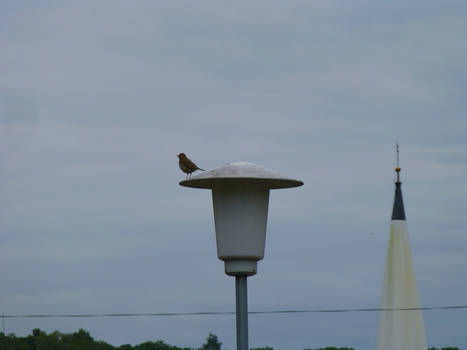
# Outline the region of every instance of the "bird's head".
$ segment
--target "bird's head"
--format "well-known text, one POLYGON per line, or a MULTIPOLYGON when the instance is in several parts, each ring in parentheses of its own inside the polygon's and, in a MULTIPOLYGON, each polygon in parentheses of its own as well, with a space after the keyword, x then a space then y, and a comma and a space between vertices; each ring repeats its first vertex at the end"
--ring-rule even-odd
POLYGON ((183 153, 181 153, 177 155, 179 159, 185 159, 186 157, 187 156, 183 153))

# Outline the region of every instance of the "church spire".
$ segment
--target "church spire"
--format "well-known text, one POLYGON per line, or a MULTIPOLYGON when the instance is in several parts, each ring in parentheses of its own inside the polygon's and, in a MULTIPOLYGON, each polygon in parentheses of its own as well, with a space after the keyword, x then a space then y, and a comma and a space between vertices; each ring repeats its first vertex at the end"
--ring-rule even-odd
POLYGON ((397 160, 394 204, 387 251, 385 273, 381 301, 381 306, 377 350, 427 350, 426 337, 422 313, 416 284, 408 233, 402 197, 400 177, 399 154, 397 145, 397 160))

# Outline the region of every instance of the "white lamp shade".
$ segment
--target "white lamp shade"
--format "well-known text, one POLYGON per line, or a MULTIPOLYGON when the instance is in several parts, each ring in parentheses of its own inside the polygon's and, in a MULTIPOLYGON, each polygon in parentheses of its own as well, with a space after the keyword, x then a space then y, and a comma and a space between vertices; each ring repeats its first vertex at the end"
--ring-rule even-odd
POLYGON ((196 188, 212 189, 212 193, 215 223, 217 249, 218 257, 225 262, 225 272, 229 275, 256 275, 257 261, 264 258, 269 195, 270 189, 290 188, 303 185, 303 182, 282 176, 274 172, 251 163, 243 162, 230 163, 223 167, 205 172, 185 181, 181 181, 179 185, 196 188))
POLYGON ((212 192, 218 257, 222 260, 250 260, 257 261, 263 259, 264 255, 269 195, 269 189, 264 186, 230 183, 226 183, 213 187, 212 192))

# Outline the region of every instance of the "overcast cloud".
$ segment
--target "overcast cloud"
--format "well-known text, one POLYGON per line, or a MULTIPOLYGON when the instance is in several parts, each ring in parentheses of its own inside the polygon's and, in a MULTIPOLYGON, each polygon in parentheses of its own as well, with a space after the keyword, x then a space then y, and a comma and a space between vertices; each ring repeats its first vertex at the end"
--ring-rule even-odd
MULTIPOLYGON (((261 1, 249 2, 201 1, 154 2, 150 1, 1 1, 0 8, 0 314, 124 313, 234 311, 234 279, 225 275, 222 261, 217 260, 210 192, 179 187, 183 175, 178 168, 176 154, 183 151, 204 169, 213 169, 233 161, 250 161, 305 182, 304 187, 271 192, 265 259, 259 263, 259 273, 249 279, 249 310, 368 308, 379 307, 393 197, 394 142, 400 142, 403 191, 415 269, 422 306, 467 305, 467 63, 467 4, 463 1, 392 1, 384 4, 367 1, 261 1)), ((200 346, 210 332, 215 333, 226 349, 235 349, 235 320, 233 316, 193 316, 183 317, 60 319, 5 319, 5 332, 26 335, 34 328, 71 332, 83 327, 96 338, 116 345, 160 339, 178 346, 200 346)), ((352 346, 360 350, 375 349, 378 313, 348 313, 344 314, 250 315, 250 345, 289 349, 326 346, 352 346)), ((425 311, 424 316, 429 346, 459 346, 467 350, 467 310, 425 311)))

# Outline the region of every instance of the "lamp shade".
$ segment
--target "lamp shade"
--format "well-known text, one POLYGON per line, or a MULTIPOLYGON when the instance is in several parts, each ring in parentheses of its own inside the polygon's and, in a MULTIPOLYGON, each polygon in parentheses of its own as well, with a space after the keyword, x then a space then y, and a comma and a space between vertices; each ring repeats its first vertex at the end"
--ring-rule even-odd
POLYGON ((225 262, 225 272, 230 275, 255 275, 258 261, 264 258, 269 195, 270 189, 289 188, 303 185, 303 182, 285 177, 254 164, 243 162, 229 163, 223 167, 206 172, 187 180, 180 182, 180 185, 189 187, 211 189, 212 193, 218 258, 225 262))

